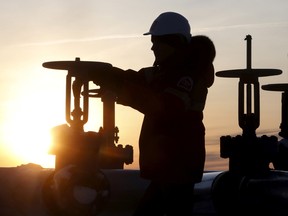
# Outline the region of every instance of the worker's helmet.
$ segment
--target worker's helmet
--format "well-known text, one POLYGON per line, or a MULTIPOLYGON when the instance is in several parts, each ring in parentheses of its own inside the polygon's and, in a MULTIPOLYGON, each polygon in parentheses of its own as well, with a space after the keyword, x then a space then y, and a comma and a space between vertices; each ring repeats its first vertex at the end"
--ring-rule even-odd
POLYGON ((143 34, 146 35, 158 36, 174 34, 179 34, 183 36, 189 41, 191 40, 190 26, 188 20, 183 16, 177 13, 173 12, 164 12, 157 17, 152 24, 149 31, 143 34))

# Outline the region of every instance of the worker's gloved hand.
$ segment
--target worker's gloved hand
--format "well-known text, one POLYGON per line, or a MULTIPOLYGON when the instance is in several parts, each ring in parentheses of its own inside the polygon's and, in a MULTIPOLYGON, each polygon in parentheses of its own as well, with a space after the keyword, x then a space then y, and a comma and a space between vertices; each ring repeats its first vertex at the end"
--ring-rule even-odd
POLYGON ((119 68, 115 67, 111 67, 104 70, 98 71, 94 73, 93 74, 92 80, 95 84, 100 86, 102 88, 115 91, 116 90, 122 85, 123 79, 123 77, 125 73, 125 71, 119 68))

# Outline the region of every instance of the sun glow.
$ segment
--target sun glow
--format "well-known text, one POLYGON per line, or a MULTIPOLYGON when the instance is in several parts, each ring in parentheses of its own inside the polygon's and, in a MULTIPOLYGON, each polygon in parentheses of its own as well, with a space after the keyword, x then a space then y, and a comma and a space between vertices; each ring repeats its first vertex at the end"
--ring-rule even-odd
POLYGON ((57 101, 58 99, 52 101, 56 105, 52 107, 49 99, 52 96, 47 95, 39 97, 36 91, 34 92, 30 90, 24 90, 22 93, 20 98, 12 98, 7 105, 8 111, 2 115, 5 116, 1 124, 2 130, 1 141, 4 147, 5 145, 4 151, 10 154, 6 156, 12 159, 8 166, 17 166, 22 164, 33 163, 38 164, 45 168, 50 168, 54 167, 55 160, 55 156, 49 154, 49 150, 51 142, 50 132, 51 128, 59 124, 63 124, 63 116, 60 115, 64 113, 62 111, 56 112, 58 104, 63 104, 63 101, 57 101))
POLYGON ((21 113, 13 113, 12 117, 5 126, 5 131, 6 131, 4 140, 7 147, 12 154, 17 158, 12 161, 16 161, 17 165, 29 163, 33 163, 41 165, 43 167, 54 167, 55 156, 49 154, 49 149, 51 140, 50 133, 50 128, 49 119, 45 119, 41 118, 29 119, 29 117, 21 115, 21 113))
MULTIPOLYGON (((1 115, 5 117, 4 118, 0 126, 2 127, 1 142, 2 147, 0 146, 2 151, 4 150, 9 158, 9 166, 17 166, 22 164, 33 163, 38 164, 45 168, 53 168, 55 165, 55 155, 49 154, 50 147, 54 143, 51 143, 51 130, 54 126, 65 124, 65 110, 64 106, 65 102, 65 92, 61 94, 52 91, 41 92, 23 88, 23 90, 20 96, 13 98, 6 104, 8 112, 1 115)), ((102 102, 98 99, 97 101, 91 100, 89 104, 90 110, 89 120, 84 128, 85 131, 92 130, 97 132, 102 123, 102 102)))
POLYGON ((50 137, 42 131, 41 131, 40 127, 38 127, 36 132, 34 128, 31 130, 35 131, 30 134, 23 131, 17 134, 19 137, 11 136, 10 137, 10 142, 12 150, 21 164, 32 163, 38 164, 42 166, 43 167, 54 167, 54 161, 55 157, 52 155, 48 155, 49 148, 50 142, 49 144, 50 137), (18 138, 21 137, 21 142, 18 138))

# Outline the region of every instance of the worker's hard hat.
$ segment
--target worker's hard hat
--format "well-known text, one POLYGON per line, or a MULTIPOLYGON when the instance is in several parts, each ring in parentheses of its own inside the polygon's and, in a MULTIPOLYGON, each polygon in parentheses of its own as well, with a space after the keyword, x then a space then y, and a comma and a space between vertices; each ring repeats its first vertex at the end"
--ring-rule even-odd
POLYGON ((174 34, 178 34, 183 35, 189 42, 191 39, 190 26, 188 20, 183 16, 177 13, 173 12, 164 12, 157 17, 152 24, 149 31, 143 34, 146 35, 150 35, 157 36, 174 34))

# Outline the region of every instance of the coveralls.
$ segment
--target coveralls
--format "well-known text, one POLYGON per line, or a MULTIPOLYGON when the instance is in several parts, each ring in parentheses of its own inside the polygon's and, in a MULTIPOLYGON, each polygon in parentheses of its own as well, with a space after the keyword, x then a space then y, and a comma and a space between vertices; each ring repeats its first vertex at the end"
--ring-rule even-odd
POLYGON ((151 183, 146 192, 135 215, 163 215, 162 211, 169 212, 173 215, 181 215, 181 211, 186 214, 193 211, 193 196, 194 184, 201 181, 204 169, 205 155, 205 128, 203 124, 203 110, 205 106, 206 97, 208 92, 207 88, 211 86, 214 80, 214 69, 212 64, 212 81, 207 82, 207 80, 194 76, 191 68, 184 64, 172 64, 163 68, 155 67, 143 68, 137 73, 128 75, 118 95, 117 103, 131 107, 139 111, 144 114, 144 119, 142 125, 139 141, 139 156, 140 174, 142 178, 151 180, 151 183))
POLYGON ((102 81, 104 88, 111 89, 117 94, 117 103, 122 105, 129 106, 144 114, 144 119, 142 125, 139 141, 139 158, 140 174, 142 178, 147 179, 151 181, 134 215, 136 216, 171 215, 193 215, 193 202, 194 184, 201 181, 203 175, 205 159, 205 128, 203 122, 203 112, 209 87, 214 83, 214 71, 213 62, 215 55, 215 47, 208 37, 195 37, 193 48, 200 52, 195 52, 190 56, 173 56, 172 61, 167 61, 165 65, 156 66, 144 68, 137 72, 132 70, 122 71, 116 72, 102 81), (190 61, 192 57, 196 61, 190 61))

